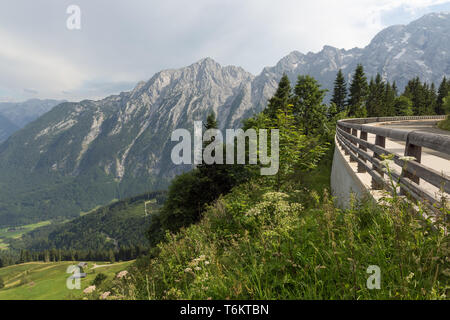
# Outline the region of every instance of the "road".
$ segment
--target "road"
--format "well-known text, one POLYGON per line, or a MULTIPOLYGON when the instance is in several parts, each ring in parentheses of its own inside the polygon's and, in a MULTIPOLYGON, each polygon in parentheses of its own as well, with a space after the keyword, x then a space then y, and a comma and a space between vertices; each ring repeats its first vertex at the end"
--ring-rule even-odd
MULTIPOLYGON (((374 123, 369 125, 386 127, 396 129, 424 131, 439 134, 450 135, 449 131, 442 130, 436 127, 437 121, 423 120, 415 120, 413 121, 407 121, 384 123, 374 123)), ((421 163, 426 166, 450 177, 450 155, 445 154, 426 148, 422 148, 422 156, 421 163)), ((390 139, 386 139, 386 149, 400 156, 404 156, 405 145, 405 141, 398 141, 390 139)), ((430 193, 435 195, 440 193, 440 190, 422 179, 420 179, 420 186, 430 193)), ((370 186, 371 177, 367 174, 362 174, 361 178, 367 186, 370 186)), ((394 164, 393 163, 392 168, 397 174, 401 172, 402 168, 394 164)), ((368 134, 368 141, 375 144, 375 135, 372 134, 368 134)))

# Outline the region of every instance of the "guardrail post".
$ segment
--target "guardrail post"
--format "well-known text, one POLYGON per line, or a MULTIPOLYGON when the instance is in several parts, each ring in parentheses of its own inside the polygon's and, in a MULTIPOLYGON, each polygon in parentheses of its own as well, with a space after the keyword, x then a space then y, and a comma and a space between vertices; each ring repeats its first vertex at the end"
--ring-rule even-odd
MULTIPOLYGON (((366 169, 362 164, 358 163, 357 173, 365 173, 366 171, 366 169)), ((367 132, 361 131, 360 134, 360 139, 366 141, 367 141, 367 132)), ((367 151, 367 148, 364 146, 360 144, 359 143, 359 148, 363 151, 367 151)), ((364 162, 366 162, 366 161, 361 155, 357 156, 364 162)))
MULTIPOLYGON (((375 141, 375 145, 385 148, 386 139, 384 136, 376 135, 375 141)), ((376 190, 380 190, 383 189, 383 184, 381 184, 378 182, 373 178, 372 179, 372 189, 376 190)), ((373 169, 379 173, 382 178, 384 175, 383 170, 373 165, 373 169)), ((374 158, 378 158, 376 159, 382 160, 381 156, 378 154, 374 152, 374 158)))
MULTIPOLYGON (((351 134, 356 137, 357 137, 357 130, 355 129, 351 129, 351 134)), ((350 162, 357 162, 356 158, 352 156, 350 156, 350 162)), ((352 144, 356 145, 358 144, 352 141, 351 142, 352 144)))
MULTIPOLYGON (((412 144, 409 142, 409 138, 407 138, 406 144, 405 151, 404 155, 414 157, 416 162, 421 163, 421 158, 422 148, 423 147, 412 144)), ((408 171, 404 168, 402 170, 402 176, 407 178, 416 183, 416 184, 420 184, 420 178, 415 175, 415 174, 408 171)), ((401 187, 401 194, 405 194, 406 192, 401 187)))

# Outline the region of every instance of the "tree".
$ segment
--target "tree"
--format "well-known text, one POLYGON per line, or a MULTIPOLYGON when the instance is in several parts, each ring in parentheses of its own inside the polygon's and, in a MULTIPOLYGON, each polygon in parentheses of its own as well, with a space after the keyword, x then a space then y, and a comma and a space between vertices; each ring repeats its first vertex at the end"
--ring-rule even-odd
POLYGON ((377 74, 376 79, 371 79, 368 87, 368 91, 366 104, 367 116, 370 117, 377 117, 385 115, 385 84, 382 79, 380 74, 377 74))
POLYGON ((411 100, 408 97, 404 96, 398 96, 400 97, 396 97, 394 103, 395 115, 400 116, 409 116, 413 115, 412 104, 411 100))
POLYGON ((294 100, 293 113, 296 119, 297 123, 304 131, 304 135, 311 135, 322 134, 324 130, 324 125, 326 122, 326 107, 323 103, 323 99, 327 90, 320 89, 320 84, 313 78, 307 75, 305 76, 299 75, 294 91, 294 100))
POLYGON ((449 115, 450 113, 450 91, 449 94, 443 99, 442 108, 443 114, 449 115))
POLYGON ((444 77, 438 89, 438 94, 435 109, 436 114, 441 115, 445 114, 445 112, 443 108, 444 103, 444 99, 447 97, 450 92, 450 81, 447 81, 446 77, 444 77))
POLYGON ((344 111, 346 106, 347 92, 347 85, 341 69, 340 69, 337 74, 336 78, 334 82, 334 86, 333 95, 331 101, 333 103, 336 105, 337 111, 338 113, 344 111))
POLYGON ((385 86, 384 97, 383 103, 384 107, 384 116, 394 116, 396 115, 395 106, 395 100, 397 96, 395 87, 391 86, 389 82, 387 82, 385 86))
POLYGON ((107 279, 107 276, 105 274, 101 273, 100 273, 98 274, 97 274, 94 280, 93 280, 91 284, 96 286, 97 287, 101 285, 103 281, 107 279))
POLYGON ((291 101, 292 97, 292 92, 291 85, 289 79, 286 74, 283 74, 278 86, 277 90, 273 97, 269 100, 267 108, 262 111, 270 117, 270 118, 275 119, 276 117, 277 111, 281 109, 285 109, 291 101))
POLYGON ((368 92, 368 88, 367 79, 365 75, 363 66, 360 64, 358 64, 351 82, 349 93, 349 98, 347 102, 349 116, 363 117, 367 114, 365 106, 366 101, 368 92))

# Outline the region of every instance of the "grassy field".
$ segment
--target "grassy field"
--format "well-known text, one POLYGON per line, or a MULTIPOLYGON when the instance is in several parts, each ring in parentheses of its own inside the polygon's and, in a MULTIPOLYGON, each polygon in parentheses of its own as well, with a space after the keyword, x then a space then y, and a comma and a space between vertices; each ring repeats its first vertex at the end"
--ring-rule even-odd
POLYGON ((65 272, 69 266, 78 262, 53 262, 49 263, 39 262, 34 262, 0 268, 0 276, 4 281, 6 287, 0 290, 0 300, 56 300, 79 299, 83 297, 83 290, 90 285, 98 273, 104 273, 110 280, 114 277, 116 273, 126 269, 133 261, 110 264, 103 262, 98 262, 96 268, 94 268, 94 262, 89 262, 88 267, 83 270, 87 273, 87 277, 81 280, 81 290, 69 290, 66 286, 67 278, 71 275, 65 272))
POLYGON ((0 231, 0 250, 3 250, 8 249, 8 243, 4 240, 9 239, 17 239, 22 237, 22 235, 35 229, 41 227, 51 224, 51 221, 44 221, 37 223, 33 224, 25 225, 13 228, 1 228, 0 231))

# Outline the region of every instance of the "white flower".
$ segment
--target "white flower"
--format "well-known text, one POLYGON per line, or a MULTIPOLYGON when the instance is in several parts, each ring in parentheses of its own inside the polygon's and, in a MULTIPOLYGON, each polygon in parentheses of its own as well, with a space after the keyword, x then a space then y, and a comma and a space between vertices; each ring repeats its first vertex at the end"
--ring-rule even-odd
POLYGON ((384 160, 380 162, 383 166, 388 167, 394 162, 391 160, 385 159, 387 160, 384 160))
POLYGON ((196 272, 197 271, 201 270, 201 267, 197 267, 199 266, 195 267, 196 272))
POLYGON ((109 291, 105 292, 100 296, 100 299, 104 300, 112 293, 109 291))
POLYGON ((211 263, 208 261, 203 262, 206 264, 204 265, 209 265, 211 263))
POLYGON ((128 273, 128 271, 124 270, 126 271, 122 271, 117 274, 117 278, 121 279, 127 275, 128 273))
POLYGON ((91 293, 96 290, 96 286, 94 285, 88 287, 85 289, 84 289, 83 293, 87 294, 91 293))
POLYGON ((403 156, 398 158, 401 160, 406 161, 414 161, 418 160, 414 157, 410 156, 403 156))
POLYGON ((192 269, 190 268, 186 268, 184 271, 187 273, 192 272, 192 269))

